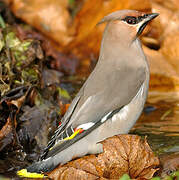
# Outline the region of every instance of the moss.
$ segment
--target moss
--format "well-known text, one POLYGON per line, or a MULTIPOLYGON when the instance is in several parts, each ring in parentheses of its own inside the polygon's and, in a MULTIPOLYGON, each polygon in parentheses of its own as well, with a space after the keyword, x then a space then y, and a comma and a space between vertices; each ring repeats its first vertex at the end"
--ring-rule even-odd
POLYGON ((70 99, 71 99, 70 95, 69 94, 66 90, 59 87, 58 86, 57 90, 60 96, 69 100, 70 99))

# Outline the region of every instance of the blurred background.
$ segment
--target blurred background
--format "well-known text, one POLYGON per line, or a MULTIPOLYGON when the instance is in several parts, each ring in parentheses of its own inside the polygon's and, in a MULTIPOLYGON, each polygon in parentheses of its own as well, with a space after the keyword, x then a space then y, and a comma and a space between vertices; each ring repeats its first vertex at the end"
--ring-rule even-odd
POLYGON ((0 63, 0 92, 1 96, 0 107, 0 173, 8 174, 38 159, 39 155, 47 143, 49 138, 60 122, 60 118, 63 116, 71 101, 83 83, 95 66, 98 58, 102 34, 104 30, 105 24, 97 25, 98 22, 106 15, 117 10, 124 9, 133 9, 149 13, 156 12, 161 14, 149 24, 144 31, 141 37, 143 48, 149 62, 151 76, 149 94, 148 99, 141 117, 130 133, 146 136, 147 134, 150 145, 157 155, 167 155, 163 163, 169 163, 172 158, 172 163, 171 167, 175 169, 179 168, 179 70, 179 0, 37 0, 0 0, 0 63))

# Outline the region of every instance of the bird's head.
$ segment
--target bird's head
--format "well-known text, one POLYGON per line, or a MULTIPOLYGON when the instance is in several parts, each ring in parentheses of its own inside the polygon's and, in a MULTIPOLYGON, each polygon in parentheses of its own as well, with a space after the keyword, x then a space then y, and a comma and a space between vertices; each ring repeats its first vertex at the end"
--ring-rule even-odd
POLYGON ((127 41, 131 42, 137 38, 143 31, 147 24, 153 19, 159 15, 158 13, 146 13, 133 10, 121 10, 110 14, 104 17, 98 24, 100 24, 104 22, 107 22, 108 23, 105 34, 109 35, 110 39, 118 40, 123 41, 127 41))

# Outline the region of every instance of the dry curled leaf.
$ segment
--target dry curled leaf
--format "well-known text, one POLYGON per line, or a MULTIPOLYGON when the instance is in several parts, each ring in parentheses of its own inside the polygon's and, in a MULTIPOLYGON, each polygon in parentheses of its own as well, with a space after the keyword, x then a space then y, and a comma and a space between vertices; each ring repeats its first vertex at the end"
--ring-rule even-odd
POLYGON ((71 179, 69 180, 85 179, 89 180, 98 179, 118 179, 125 173, 129 174, 132 179, 150 179, 157 170, 157 166, 159 165, 159 161, 150 148, 145 138, 143 141, 140 136, 134 135, 118 135, 107 139, 102 142, 104 150, 104 152, 98 155, 89 155, 72 161, 62 166, 59 166, 47 175, 51 178, 54 179, 62 180, 60 179, 66 180, 71 179))
POLYGON ((5 147, 11 143, 13 139, 12 126, 11 120, 10 117, 8 118, 6 123, 0 131, 0 151, 2 151, 5 147))
POLYGON ((160 157, 160 161, 162 168, 162 170, 160 174, 162 178, 163 178, 168 175, 170 175, 174 172, 178 170, 179 170, 179 152, 175 152, 177 153, 174 153, 166 155, 166 154, 160 157))
POLYGON ((176 72, 177 64, 175 69, 169 61, 160 51, 156 51, 143 46, 143 48, 149 62, 150 68, 150 75, 151 73, 150 80, 150 90, 153 90, 168 91, 166 92, 171 91, 178 90, 179 86, 179 78, 177 70, 176 72))
POLYGON ((111 1, 97 0, 99 1, 93 0, 86 0, 82 7, 75 17, 73 25, 76 30, 76 35, 74 38, 67 47, 66 46, 67 51, 71 51, 72 48, 75 54, 77 54, 84 59, 84 57, 89 56, 93 54, 96 56, 98 56, 102 33, 104 30, 104 25, 96 26, 99 21, 106 15, 112 12, 122 9, 133 9, 141 11, 150 11, 151 9, 151 5, 149 0, 135 0, 137 1, 129 0, 115 0, 111 1))
POLYGON ((71 39, 70 35, 68 30, 71 19, 67 9, 68 4, 68 0, 62 0, 58 1, 54 0, 37 0, 39 1, 33 0, 25 0, 27 1, 21 0, 3 0, 8 4, 9 4, 11 9, 15 15, 23 20, 27 23, 31 25, 39 30, 57 42, 63 45, 63 44, 67 44, 71 39))
POLYGON ((173 11, 177 11, 179 8, 178 0, 153 0, 151 1, 159 4, 173 11))
POLYGON ((179 34, 178 29, 176 30, 171 32, 167 34, 167 36, 164 40, 163 42, 160 50, 167 59, 168 61, 173 67, 176 71, 177 72, 179 72, 179 61, 178 63, 179 57, 179 34))

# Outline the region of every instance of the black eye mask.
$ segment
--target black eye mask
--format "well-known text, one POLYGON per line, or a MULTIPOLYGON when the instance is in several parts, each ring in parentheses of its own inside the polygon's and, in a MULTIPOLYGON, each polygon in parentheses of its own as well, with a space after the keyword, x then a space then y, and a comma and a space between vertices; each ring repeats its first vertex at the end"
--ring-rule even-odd
POLYGON ((144 19, 148 17, 148 14, 143 15, 145 16, 140 16, 136 17, 132 16, 127 16, 123 19, 122 20, 126 22, 127 22, 127 23, 132 25, 137 24, 144 19))

